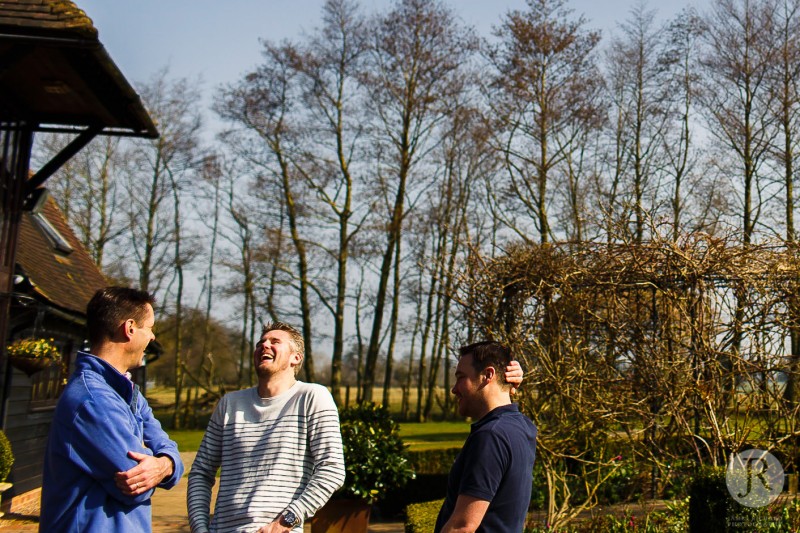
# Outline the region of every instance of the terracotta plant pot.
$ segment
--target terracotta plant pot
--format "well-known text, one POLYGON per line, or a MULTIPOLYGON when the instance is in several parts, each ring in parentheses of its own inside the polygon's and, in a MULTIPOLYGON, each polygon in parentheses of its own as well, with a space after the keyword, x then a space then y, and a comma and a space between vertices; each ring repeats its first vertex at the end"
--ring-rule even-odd
POLYGON ((347 499, 332 499, 321 508, 311 520, 311 533, 367 533, 371 507, 365 500, 347 499))

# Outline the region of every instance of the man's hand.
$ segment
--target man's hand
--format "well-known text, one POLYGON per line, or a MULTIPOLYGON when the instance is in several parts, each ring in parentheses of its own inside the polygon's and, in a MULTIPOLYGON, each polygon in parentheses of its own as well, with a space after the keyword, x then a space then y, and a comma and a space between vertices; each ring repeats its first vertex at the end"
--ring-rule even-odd
POLYGON ((510 364, 506 367, 505 378, 508 383, 512 385, 511 391, 512 396, 522 383, 523 379, 524 373, 518 361, 513 359, 510 364))
POLYGON ((280 521, 280 518, 272 522, 261 527, 256 533, 289 533, 292 529, 283 525, 280 521))
POLYGON ((174 467, 172 461, 169 457, 163 456, 158 457, 140 453, 129 451, 127 455, 139 463, 136 466, 127 471, 115 474, 115 484, 124 495, 135 496, 146 492, 154 488, 164 479, 173 473, 174 467))

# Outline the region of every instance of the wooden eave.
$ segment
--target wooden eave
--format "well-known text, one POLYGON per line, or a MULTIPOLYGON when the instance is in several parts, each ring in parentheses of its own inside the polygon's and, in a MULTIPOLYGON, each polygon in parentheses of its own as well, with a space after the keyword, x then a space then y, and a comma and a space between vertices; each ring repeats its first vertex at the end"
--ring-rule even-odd
POLYGON ((80 131, 90 127, 103 134, 158 137, 157 129, 137 94, 116 66, 100 42, 91 20, 69 0, 0 0, 0 122, 5 129, 20 123, 37 131, 80 131))

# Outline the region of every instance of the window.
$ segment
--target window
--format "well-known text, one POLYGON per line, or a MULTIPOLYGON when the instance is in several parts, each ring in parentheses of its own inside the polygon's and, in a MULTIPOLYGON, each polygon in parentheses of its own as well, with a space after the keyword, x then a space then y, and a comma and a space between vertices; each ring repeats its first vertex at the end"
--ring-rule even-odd
POLYGON ((72 247, 64 236, 45 218, 41 212, 37 213, 33 213, 32 216, 35 221, 57 251, 68 254, 74 251, 72 247))
POLYGON ((56 364, 41 371, 35 374, 31 378, 31 397, 30 408, 33 410, 38 410, 54 408, 63 390, 66 383, 66 377, 61 364, 56 364))

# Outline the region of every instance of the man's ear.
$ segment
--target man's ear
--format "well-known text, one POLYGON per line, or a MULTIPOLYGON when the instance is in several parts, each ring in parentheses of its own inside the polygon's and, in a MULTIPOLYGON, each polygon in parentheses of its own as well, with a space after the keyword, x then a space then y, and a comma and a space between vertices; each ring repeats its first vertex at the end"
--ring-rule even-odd
POLYGON ((127 319, 122 323, 121 328, 123 336, 128 340, 132 338, 135 332, 135 327, 136 325, 134 319, 127 319))
POLYGON ((303 359, 303 355, 298 352, 293 352, 292 356, 291 365, 292 366, 298 366, 302 363, 303 359))
POLYGON ((482 372, 482 384, 487 384, 495 380, 496 376, 496 372, 495 368, 491 366, 487 366, 482 372))

